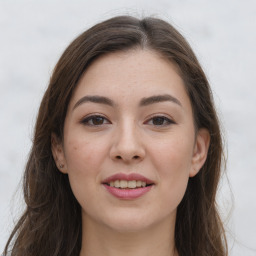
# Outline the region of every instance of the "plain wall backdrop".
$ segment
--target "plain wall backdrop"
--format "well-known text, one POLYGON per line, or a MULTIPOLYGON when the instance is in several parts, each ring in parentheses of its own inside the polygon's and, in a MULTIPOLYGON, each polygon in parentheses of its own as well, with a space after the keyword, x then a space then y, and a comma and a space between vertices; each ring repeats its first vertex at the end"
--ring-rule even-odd
POLYGON ((116 15, 129 14, 139 16, 151 15, 163 18, 173 24, 188 40, 198 57, 209 79, 213 92, 217 108, 221 119, 226 140, 227 162, 227 174, 230 185, 225 176, 221 184, 218 199, 223 217, 226 221, 232 256, 249 256, 256 255, 256 184, 256 78, 255 64, 256 54, 256 0, 217 0, 213 1, 201 0, 96 0, 76 0, 72 1, 62 0, 0 0, 0 146, 0 252, 2 251, 11 230, 22 206, 21 184, 19 185, 30 148, 33 128, 41 98, 47 85, 53 68, 64 49, 78 34, 98 22, 116 15), (234 209, 229 216, 231 205, 234 209), (233 193, 233 203, 230 187, 233 193))

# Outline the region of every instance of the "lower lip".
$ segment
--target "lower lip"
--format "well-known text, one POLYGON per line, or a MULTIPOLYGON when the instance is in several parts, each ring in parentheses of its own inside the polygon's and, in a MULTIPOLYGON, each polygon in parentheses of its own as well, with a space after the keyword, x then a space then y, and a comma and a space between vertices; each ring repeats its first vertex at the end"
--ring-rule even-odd
POLYGON ((121 199, 134 199, 138 198, 142 196, 148 192, 149 192, 152 187, 152 185, 145 187, 138 188, 132 189, 121 189, 109 186, 105 184, 103 184, 106 189, 114 196, 121 199))

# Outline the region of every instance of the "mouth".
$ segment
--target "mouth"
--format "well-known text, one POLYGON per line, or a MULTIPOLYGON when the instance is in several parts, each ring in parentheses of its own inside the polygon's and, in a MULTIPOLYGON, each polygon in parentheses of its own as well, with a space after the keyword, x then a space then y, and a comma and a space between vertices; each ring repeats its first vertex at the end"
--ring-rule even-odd
POLYGON ((136 173, 128 174, 119 173, 111 176, 104 180, 102 183, 109 193, 116 197, 120 199, 131 200, 141 197, 145 194, 149 192, 154 185, 155 185, 154 182, 145 177, 141 175, 136 173))
POLYGON ((154 184, 152 183, 147 183, 146 181, 136 180, 113 180, 108 183, 102 183, 108 186, 117 188, 122 189, 133 189, 142 188, 146 187, 151 186, 154 184))

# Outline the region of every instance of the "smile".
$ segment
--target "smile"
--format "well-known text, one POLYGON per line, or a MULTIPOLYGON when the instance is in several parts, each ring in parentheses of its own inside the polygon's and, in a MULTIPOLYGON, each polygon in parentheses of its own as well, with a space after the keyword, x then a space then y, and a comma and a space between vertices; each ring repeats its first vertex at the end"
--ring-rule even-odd
POLYGON ((120 199, 124 199, 129 200, 138 198, 150 191, 154 184, 153 181, 150 180, 143 176, 139 174, 133 173, 135 174, 126 174, 120 173, 111 176, 103 181, 104 186, 110 194, 120 199))
POLYGON ((120 188, 124 189, 128 188, 131 189, 143 187, 147 187, 145 186, 147 185, 145 181, 143 181, 137 180, 139 181, 134 180, 130 181, 122 180, 114 180, 116 181, 111 181, 108 185, 112 187, 120 188))

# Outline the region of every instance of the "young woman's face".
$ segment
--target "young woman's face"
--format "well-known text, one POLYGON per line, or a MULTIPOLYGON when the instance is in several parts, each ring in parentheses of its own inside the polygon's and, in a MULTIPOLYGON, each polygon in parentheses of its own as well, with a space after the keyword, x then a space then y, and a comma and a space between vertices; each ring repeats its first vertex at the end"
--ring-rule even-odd
POLYGON ((62 144, 53 145, 53 152, 57 165, 63 164, 61 171, 68 174, 72 190, 82 209, 82 217, 84 222, 121 231, 134 231, 151 227, 155 224, 164 222, 174 224, 177 206, 181 201, 187 187, 188 179, 196 174, 205 161, 209 139, 208 133, 203 130, 195 132, 191 105, 182 80, 177 71, 176 67, 151 51, 145 50, 136 50, 123 53, 115 53, 104 56, 95 61, 88 69, 80 81, 70 101, 64 126, 64 140, 62 144))

